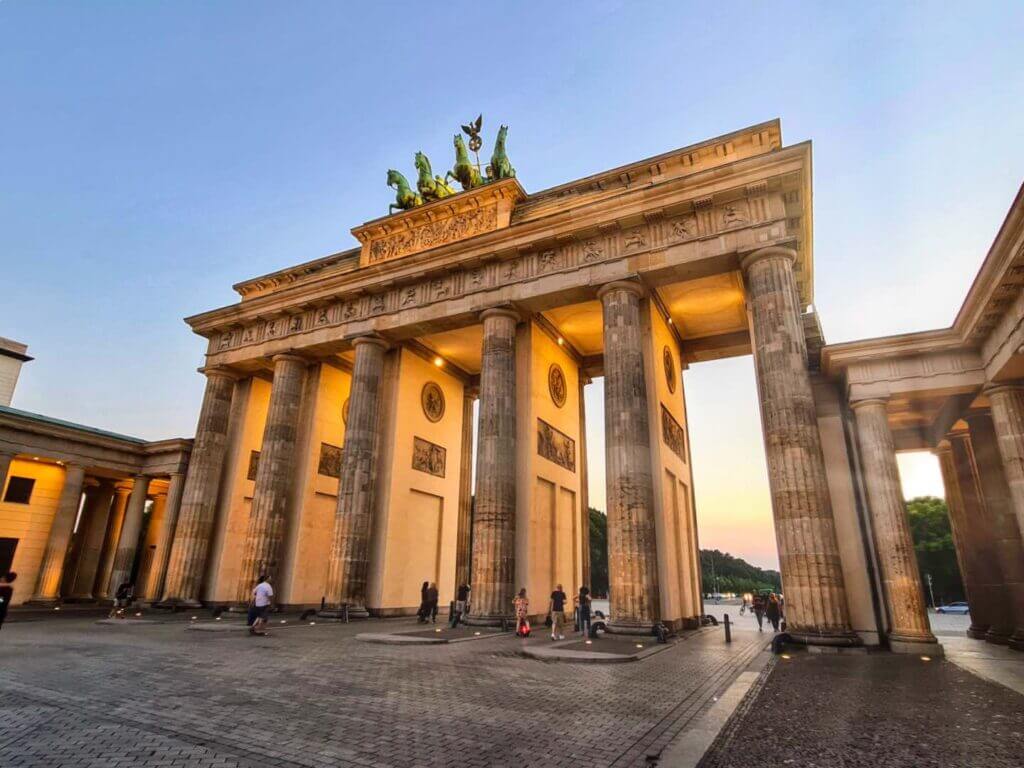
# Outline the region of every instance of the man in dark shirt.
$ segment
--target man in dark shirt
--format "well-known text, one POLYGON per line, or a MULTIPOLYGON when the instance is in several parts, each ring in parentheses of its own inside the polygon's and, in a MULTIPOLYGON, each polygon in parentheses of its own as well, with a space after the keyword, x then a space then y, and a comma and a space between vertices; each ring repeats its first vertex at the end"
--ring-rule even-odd
POLYGON ((552 640, 560 640, 564 639, 563 631, 565 620, 565 613, 564 613, 567 596, 563 589, 561 584, 557 584, 555 590, 551 594, 549 605, 549 613, 552 619, 552 640))
POLYGON ((0 628, 2 626, 7 614, 7 612, 13 597, 13 588, 12 584, 18 575, 13 571, 8 573, 0 579, 0 628))
POLYGON ((469 597, 470 589, 469 585, 463 584, 458 587, 454 610, 451 619, 451 627, 456 628, 462 619, 467 609, 469 597))

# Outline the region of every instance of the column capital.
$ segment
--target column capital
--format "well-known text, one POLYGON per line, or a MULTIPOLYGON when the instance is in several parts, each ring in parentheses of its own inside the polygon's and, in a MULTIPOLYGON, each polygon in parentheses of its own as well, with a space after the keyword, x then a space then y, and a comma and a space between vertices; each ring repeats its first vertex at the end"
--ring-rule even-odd
POLYGON ((988 382, 982 388, 982 394, 989 396, 1003 392, 1024 391, 1024 383, 1017 381, 1009 381, 1007 382, 988 382))
POLYGON ((272 356, 271 360, 275 365, 279 362, 295 362, 304 365, 308 365, 312 362, 307 358, 299 354, 293 353, 280 353, 272 356))
POLYGON ((941 440, 936 446, 934 446, 930 452, 937 456, 941 456, 952 453, 952 446, 949 439, 941 440))
POLYGON ((741 270, 745 273, 756 263, 769 258, 780 259, 784 259, 794 264, 797 258, 797 253, 794 249, 780 246, 769 246, 754 251, 745 255, 740 258, 740 264, 741 270))
POLYGON ((850 408, 855 411, 860 408, 868 405, 886 407, 890 398, 886 397, 870 397, 850 401, 850 408))
POLYGON ((597 296, 598 300, 603 300, 604 296, 615 291, 622 290, 633 294, 640 298, 644 298, 647 294, 646 289, 638 282, 626 280, 620 280, 611 282, 601 286, 597 292, 597 296))
POLYGON ((371 334, 355 337, 352 341, 353 348, 357 348, 362 345, 367 344, 377 346, 386 351, 390 348, 389 342, 383 338, 379 336, 371 334))
POLYGON ((464 387, 464 399, 474 400, 478 399, 480 395, 480 386, 470 386, 468 385, 464 387))
POLYGON ((507 317, 511 319, 516 323, 522 320, 520 314, 510 307, 492 307, 482 311, 479 316, 482 322, 490 317, 507 317))
POLYGON ((241 374, 223 366, 205 366, 198 369, 200 373, 204 374, 208 378, 225 378, 232 381, 236 381, 242 378, 241 374))

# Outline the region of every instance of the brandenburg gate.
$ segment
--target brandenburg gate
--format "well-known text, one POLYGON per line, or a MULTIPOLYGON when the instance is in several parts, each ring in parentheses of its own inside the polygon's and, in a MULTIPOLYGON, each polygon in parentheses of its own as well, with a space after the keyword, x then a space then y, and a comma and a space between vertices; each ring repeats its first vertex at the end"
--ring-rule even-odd
MULTIPOLYGON (((246 600, 259 573, 271 573, 280 604, 386 616, 415 612, 423 581, 436 582, 443 597, 465 582, 472 586, 471 622, 496 623, 511 613, 514 593, 524 586, 540 613, 558 581, 570 592, 589 581, 584 387, 595 377, 604 376, 611 627, 617 632, 650 633, 655 625, 695 627, 703 614, 686 401, 681 371, 702 361, 753 353, 789 632, 803 642, 841 646, 886 641, 895 651, 933 648, 902 500, 884 392, 850 404, 844 365, 854 366, 853 354, 822 356, 823 338, 814 312, 811 144, 785 146, 776 120, 535 193, 525 192, 505 154, 505 127, 486 173, 468 162, 459 136, 455 136, 457 193, 418 154, 416 192, 399 172, 388 172, 399 211, 353 228, 359 247, 236 284, 239 302, 188 318, 192 330, 207 339, 206 386, 168 563, 162 602, 166 605, 233 604, 246 600)), ((995 388, 992 405, 1019 412, 1021 396, 995 388)), ((480 121, 464 128, 479 142, 480 121)))

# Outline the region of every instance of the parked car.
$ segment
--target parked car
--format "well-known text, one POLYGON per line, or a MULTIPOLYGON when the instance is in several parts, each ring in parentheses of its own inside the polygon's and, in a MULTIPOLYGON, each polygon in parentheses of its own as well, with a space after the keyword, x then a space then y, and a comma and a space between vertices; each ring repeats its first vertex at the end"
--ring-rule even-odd
POLYGON ((967 602, 954 602, 947 605, 939 606, 936 610, 937 613, 944 614, 959 614, 961 615, 969 613, 969 607, 967 602))

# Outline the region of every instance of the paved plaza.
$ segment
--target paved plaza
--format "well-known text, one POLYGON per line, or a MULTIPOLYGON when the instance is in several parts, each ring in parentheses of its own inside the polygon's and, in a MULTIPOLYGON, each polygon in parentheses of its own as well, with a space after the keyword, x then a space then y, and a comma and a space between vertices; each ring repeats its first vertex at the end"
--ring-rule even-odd
MULTIPOLYGON (((523 642, 510 636, 438 646, 390 646, 356 641, 358 632, 415 629, 415 621, 399 620, 276 627, 269 638, 251 638, 243 632, 185 632, 186 616, 161 623, 127 627, 94 624, 95 618, 74 617, 7 623, 0 636, 0 766, 483 766, 528 765, 643 766, 646 754, 659 752, 720 693, 763 646, 765 637, 740 632, 728 646, 720 629, 704 630, 640 662, 608 665, 545 663, 517 655, 523 642)), ((529 644, 551 643, 536 635, 529 644)))

